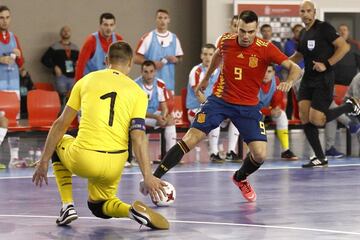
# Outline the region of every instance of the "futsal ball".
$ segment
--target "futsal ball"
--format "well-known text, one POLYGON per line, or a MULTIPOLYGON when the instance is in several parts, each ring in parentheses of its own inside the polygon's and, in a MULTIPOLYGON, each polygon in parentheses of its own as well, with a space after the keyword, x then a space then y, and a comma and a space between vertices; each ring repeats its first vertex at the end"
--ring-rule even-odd
POLYGON ((176 192, 174 186, 168 182, 164 181, 163 181, 166 185, 164 188, 166 192, 166 197, 161 191, 162 197, 163 195, 163 200, 155 201, 152 202, 157 206, 162 207, 169 206, 174 203, 174 202, 176 198, 176 192))

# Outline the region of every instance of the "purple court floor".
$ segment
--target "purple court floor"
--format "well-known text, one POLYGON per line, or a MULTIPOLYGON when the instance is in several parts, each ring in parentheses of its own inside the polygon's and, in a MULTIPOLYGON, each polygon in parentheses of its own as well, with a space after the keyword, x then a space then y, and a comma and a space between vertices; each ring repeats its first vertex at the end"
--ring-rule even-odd
MULTIPOLYGON (((299 167, 303 161, 287 162, 274 159, 268 161, 260 170, 249 178, 259 198, 256 203, 246 203, 230 179, 233 172, 240 164, 228 163, 218 165, 207 163, 188 163, 177 167, 163 178, 172 183, 177 191, 176 203, 169 207, 156 209, 169 219, 171 226, 169 231, 153 231, 145 227, 140 228, 136 222, 125 219, 116 219, 104 220, 93 217, 86 206, 86 181, 77 177, 73 179, 75 204, 80 218, 67 227, 57 227, 55 223, 60 207, 59 199, 54 178, 50 177, 49 185, 42 188, 35 188, 31 182, 32 169, 13 169, 0 171, 0 240, 33 239, 95 239, 99 240, 124 239, 246 239, 256 240, 267 239, 285 240, 294 239, 314 239, 319 240, 360 239, 360 158, 345 158, 341 160, 330 160, 329 167, 313 169, 303 169, 299 167)), ((138 193, 138 183, 141 178, 138 166, 125 170, 120 186, 119 197, 126 202, 131 202, 137 199, 141 200, 152 206, 150 199, 138 193)))

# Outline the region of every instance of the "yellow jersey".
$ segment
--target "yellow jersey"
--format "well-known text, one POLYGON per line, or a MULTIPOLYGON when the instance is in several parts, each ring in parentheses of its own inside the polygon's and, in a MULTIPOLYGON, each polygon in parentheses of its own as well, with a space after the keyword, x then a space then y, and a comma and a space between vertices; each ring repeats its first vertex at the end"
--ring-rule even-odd
POLYGON ((113 151, 128 149, 128 136, 131 119, 136 118, 140 118, 144 119, 146 114, 148 101, 146 94, 133 80, 119 71, 111 69, 106 69, 90 73, 75 83, 71 93, 67 105, 77 111, 81 110, 81 116, 78 135, 74 141, 74 145, 84 149, 106 151, 113 151))

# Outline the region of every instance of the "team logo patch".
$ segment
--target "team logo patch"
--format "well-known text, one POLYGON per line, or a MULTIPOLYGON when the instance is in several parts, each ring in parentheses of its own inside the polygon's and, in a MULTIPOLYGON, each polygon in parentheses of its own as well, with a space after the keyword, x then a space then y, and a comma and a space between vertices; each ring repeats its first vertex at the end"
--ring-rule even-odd
POLYGON ((258 65, 258 58, 256 56, 253 56, 249 57, 249 67, 254 68, 256 68, 258 65))
POLYGON ((197 118, 197 122, 200 123, 204 123, 206 118, 206 114, 204 113, 198 113, 197 118))
POLYGON ((307 47, 311 52, 315 47, 315 40, 308 40, 307 43, 307 47))

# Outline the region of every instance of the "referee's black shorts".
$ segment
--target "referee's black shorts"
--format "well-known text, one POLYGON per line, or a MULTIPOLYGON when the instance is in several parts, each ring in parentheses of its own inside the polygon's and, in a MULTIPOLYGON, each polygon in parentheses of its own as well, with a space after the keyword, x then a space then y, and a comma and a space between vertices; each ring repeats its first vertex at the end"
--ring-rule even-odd
POLYGON ((333 100, 333 95, 335 76, 333 71, 322 74, 318 79, 309 79, 303 78, 301 82, 298 95, 299 101, 304 100, 311 100, 311 108, 315 109, 324 113, 328 110, 330 105, 333 100))

